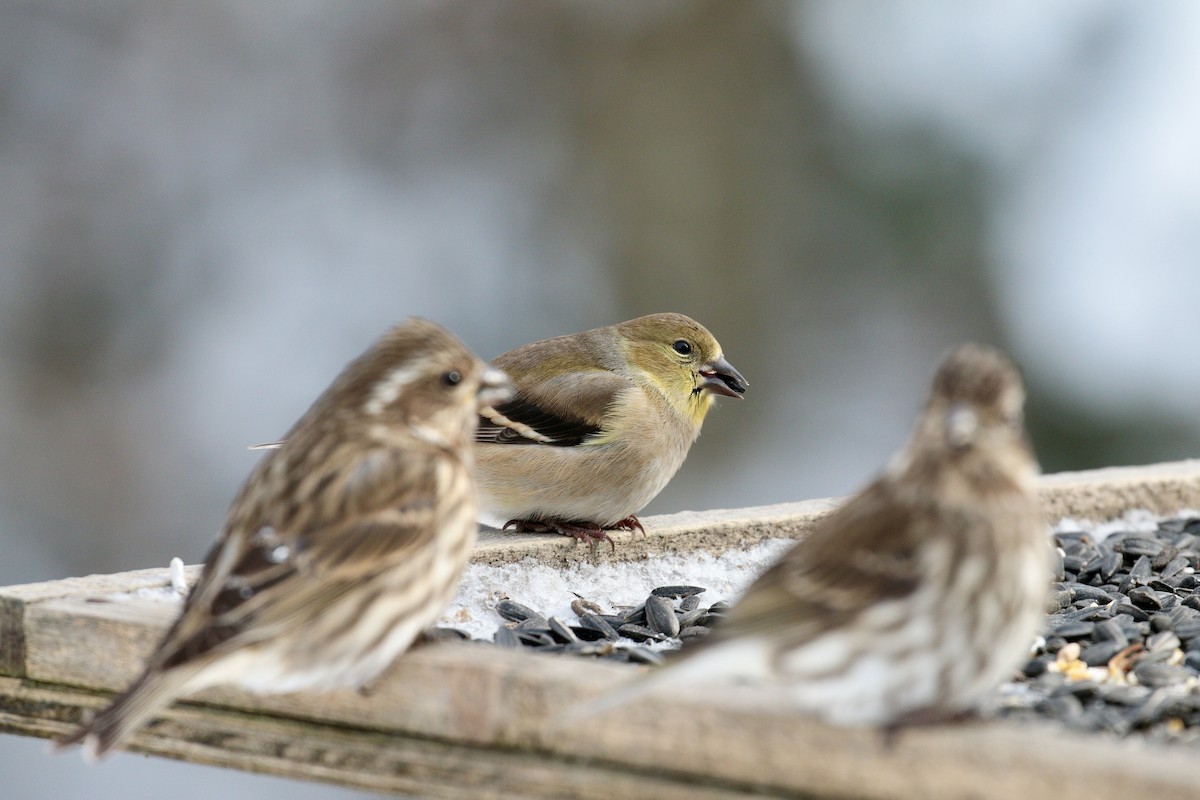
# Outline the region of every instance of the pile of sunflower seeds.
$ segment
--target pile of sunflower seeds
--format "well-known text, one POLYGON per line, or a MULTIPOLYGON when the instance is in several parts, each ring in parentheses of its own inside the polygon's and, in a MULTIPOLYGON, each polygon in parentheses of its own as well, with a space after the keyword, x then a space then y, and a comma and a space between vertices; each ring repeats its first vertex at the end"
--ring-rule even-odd
MULTIPOLYGON (((1156 740, 1200 742, 1200 527, 1200 517, 1162 520, 1156 530, 1120 531, 1101 536, 1081 531, 1055 532, 1058 555, 1045 628, 1021 674, 984 705, 985 716, 1053 719, 1071 728, 1120 736, 1140 734, 1156 740)), ((492 637, 496 645, 657 665, 663 663, 663 653, 705 635, 723 619, 729 606, 723 601, 704 603, 702 586, 658 586, 641 604, 608 612, 591 600, 579 597, 570 605, 576 621, 548 617, 511 599, 501 599, 494 609, 504 621, 492 637)))
POLYGON ((1164 520, 1152 532, 1115 532, 1102 539, 1085 532, 1056 532, 1059 557, 1043 636, 1017 682, 1006 686, 989 710, 1006 717, 1050 717, 1072 728, 1122 736, 1137 732, 1153 739, 1200 742, 1200 575, 1200 517, 1164 520))
POLYGON ((578 622, 570 625, 553 616, 548 618, 512 599, 503 599, 496 606, 496 611, 506 622, 497 629, 493 640, 497 645, 510 648, 531 647, 541 652, 570 654, 657 665, 664 663, 661 649, 672 649, 685 641, 707 635, 712 627, 723 619, 729 606, 720 600, 703 607, 699 596, 706 591, 703 587, 681 585, 656 587, 642 603, 634 607, 617 609, 615 613, 606 613, 600 605, 589 599, 578 597, 570 604, 578 622))

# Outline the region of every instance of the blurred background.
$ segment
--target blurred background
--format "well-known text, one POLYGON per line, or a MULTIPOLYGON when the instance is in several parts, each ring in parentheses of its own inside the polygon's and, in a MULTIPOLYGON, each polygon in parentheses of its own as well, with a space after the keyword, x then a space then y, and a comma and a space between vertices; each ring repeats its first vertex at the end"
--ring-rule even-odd
MULTIPOLYGON (((964 338, 998 343, 1023 364, 1031 390, 1029 425, 1046 471, 1148 462, 1200 455, 1195 342, 1200 339, 1200 3, 1103 0, 740 2, 547 0, 543 2, 227 2, 0 0, 0 585, 200 560, 221 522, 228 500, 257 457, 245 446, 280 436, 346 362, 392 322, 416 313, 448 325, 485 358, 527 341, 671 309, 706 323, 752 385, 743 403, 720 402, 687 464, 648 513, 772 503, 853 492, 903 440, 939 354, 964 338)), ((359 794, 121 755, 98 769, 44 754, 43 742, 0 737, 4 797, 339 798, 359 794)))

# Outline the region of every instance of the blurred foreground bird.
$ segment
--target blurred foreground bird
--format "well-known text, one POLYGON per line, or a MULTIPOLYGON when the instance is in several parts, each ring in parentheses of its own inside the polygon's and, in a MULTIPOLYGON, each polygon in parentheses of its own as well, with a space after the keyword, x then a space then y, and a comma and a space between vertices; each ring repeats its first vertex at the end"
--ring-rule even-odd
POLYGON ((710 638, 646 679, 585 705, 579 713, 596 713, 663 685, 738 679, 778 686, 797 706, 834 724, 897 726, 957 717, 1001 682, 1026 658, 1040 625, 1051 576, 1048 528, 1041 515, 1034 485, 1038 468, 1026 441, 1022 422, 1023 386, 1015 367, 996 350, 965 344, 942 362, 911 438, 880 478, 840 507, 753 583, 710 638))
POLYGON ((562 533, 595 545, 596 540, 613 542, 604 529, 642 529, 635 515, 663 489, 682 464, 716 395, 740 398, 748 382, 724 357, 720 345, 706 327, 678 313, 660 313, 592 330, 535 342, 502 354, 492 362, 511 376, 516 390, 513 399, 484 409, 475 440, 481 511, 490 521, 522 531, 562 533))
POLYGON ((263 692, 286 692, 309 688, 361 687, 384 670, 442 610, 452 596, 476 536, 477 497, 472 478, 472 439, 481 405, 498 402, 510 394, 506 377, 477 358, 443 328, 425 320, 411 320, 390 330, 344 371, 287 434, 286 441, 257 465, 231 505, 225 526, 181 612, 136 682, 95 718, 59 743, 63 746, 83 742, 87 756, 97 757, 117 746, 175 698, 221 683, 263 692))

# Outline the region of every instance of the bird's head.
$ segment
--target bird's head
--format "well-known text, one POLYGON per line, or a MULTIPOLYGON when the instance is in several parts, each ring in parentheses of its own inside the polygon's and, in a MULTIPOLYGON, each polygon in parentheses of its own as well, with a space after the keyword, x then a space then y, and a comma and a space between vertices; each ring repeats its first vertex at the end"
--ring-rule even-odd
POLYGON ((349 365, 314 407, 366 430, 384 434, 394 426, 405 426, 418 437, 440 446, 449 446, 470 437, 481 407, 502 401, 511 396, 511 384, 504 373, 480 360, 446 329, 428 320, 413 318, 391 328, 365 353, 349 365))
POLYGON ((996 349, 976 344, 966 344, 956 348, 945 357, 937 371, 912 446, 955 464, 961 469, 1011 478, 1020 481, 1033 478, 1036 468, 1023 425, 1024 386, 1020 373, 1013 363, 996 349))
POLYGON ((698 424, 702 421, 715 395, 740 398, 749 382, 724 358, 720 344, 706 328, 687 316, 675 313, 660 313, 634 319, 616 326, 620 343, 630 366, 656 385, 677 409, 698 424))

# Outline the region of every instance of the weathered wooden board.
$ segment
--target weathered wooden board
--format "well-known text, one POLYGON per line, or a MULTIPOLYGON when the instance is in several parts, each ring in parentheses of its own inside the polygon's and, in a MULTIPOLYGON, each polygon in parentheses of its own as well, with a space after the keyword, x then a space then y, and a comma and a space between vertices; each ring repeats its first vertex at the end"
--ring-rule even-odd
MULTIPOLYGON (((573 704, 637 676, 633 667, 459 644, 424 647, 405 655, 368 698, 352 692, 266 697, 229 690, 208 691, 177 705, 133 740, 132 749, 164 756, 382 791, 442 797, 686 797, 1023 798, 1035 800, 1062 796, 1188 798, 1200 796, 1200 770, 1193 768, 1195 750, 1105 740, 1038 726, 993 723, 909 730, 889 744, 873 731, 828 728, 792 712, 768 689, 725 687, 655 695, 600 716, 566 724, 559 714, 573 704)), ((0 672, 12 677, 0 678, 0 730, 39 736, 57 736, 133 679, 175 610, 170 605, 146 600, 95 602, 107 594, 167 583, 167 569, 0 588, 0 672)), ((1200 461, 1050 476, 1042 486, 1048 516, 1104 519, 1138 507, 1162 514, 1200 506, 1200 461)), ((662 552, 727 549, 774 536, 802 537, 835 503, 825 500, 768 507, 648 518, 646 536, 621 535, 616 558, 646 558, 662 552)), ((612 558, 605 548, 593 555, 561 537, 493 534, 481 541, 475 559, 499 564, 530 557, 551 564, 593 557, 612 558)))
MULTIPOLYGON (((653 797, 665 800, 729 800, 748 796, 743 789, 726 789, 701 780, 666 777, 630 767, 618 769, 577 760, 568 763, 533 752, 442 741, 362 728, 352 728, 181 703, 164 713, 163 718, 138 735, 132 749, 147 754, 298 779, 327 782, 370 791, 448 798, 521 798, 558 797, 586 800, 610 800, 614 797, 653 797)), ((0 677, 0 731, 53 738, 71 729, 82 709, 100 709, 108 697, 73 689, 0 677)))
MULTIPOLYGON (((1195 798, 1200 788, 1192 750, 1162 749, 1059 732, 1049 727, 990 723, 909 730, 890 743, 873 731, 829 728, 786 710, 771 693, 742 687, 656 696, 584 722, 564 723, 555 715, 573 702, 628 679, 630 668, 451 643, 411 652, 370 699, 351 693, 265 698, 218 691, 201 695, 210 704, 180 703, 134 740, 133 750, 196 761, 386 791, 414 791, 443 797, 707 797, 792 796, 876 798, 1092 798, 1195 798)), ((49 736, 68 730, 81 708, 98 708, 105 696, 29 680, 0 679, 0 729, 49 736)))

